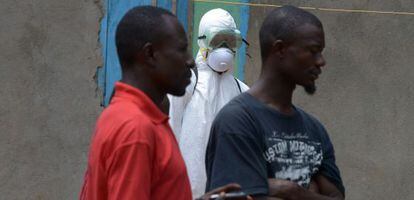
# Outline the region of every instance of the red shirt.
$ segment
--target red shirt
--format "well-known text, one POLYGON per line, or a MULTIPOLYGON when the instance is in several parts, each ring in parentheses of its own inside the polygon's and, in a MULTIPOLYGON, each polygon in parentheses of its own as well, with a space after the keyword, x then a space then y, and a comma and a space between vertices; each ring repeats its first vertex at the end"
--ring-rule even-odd
POLYGON ((110 104, 103 112, 98 120, 89 155, 88 166, 80 196, 80 200, 102 200, 111 199, 128 200, 132 199, 147 200, 165 200, 169 199, 180 200, 188 200, 192 199, 190 185, 185 165, 176 140, 168 123, 168 116, 161 112, 148 96, 138 89, 118 81, 115 86, 115 94, 110 104))

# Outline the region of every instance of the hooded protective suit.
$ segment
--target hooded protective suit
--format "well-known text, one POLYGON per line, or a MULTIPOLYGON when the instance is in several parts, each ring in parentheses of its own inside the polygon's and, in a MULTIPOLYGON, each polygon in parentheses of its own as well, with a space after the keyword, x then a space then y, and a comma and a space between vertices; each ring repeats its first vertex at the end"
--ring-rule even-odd
MULTIPOLYGON (((206 176, 205 167, 205 154, 210 132, 211 125, 216 115, 221 108, 233 98, 238 95, 249 89, 245 84, 233 77, 232 73, 234 69, 230 69, 226 72, 222 73, 215 72, 207 63, 207 59, 208 55, 212 50, 206 40, 199 39, 198 42, 200 49, 195 60, 198 73, 198 79, 193 72, 191 84, 187 88, 186 94, 182 97, 169 96, 170 104, 170 124, 174 132, 179 143, 182 154, 186 164, 194 197, 198 197, 205 193, 206 176)), ((235 22, 231 15, 226 11, 222 9, 213 9, 206 13, 201 19, 199 29, 199 37, 204 35, 212 28, 225 30, 237 30, 235 22)))

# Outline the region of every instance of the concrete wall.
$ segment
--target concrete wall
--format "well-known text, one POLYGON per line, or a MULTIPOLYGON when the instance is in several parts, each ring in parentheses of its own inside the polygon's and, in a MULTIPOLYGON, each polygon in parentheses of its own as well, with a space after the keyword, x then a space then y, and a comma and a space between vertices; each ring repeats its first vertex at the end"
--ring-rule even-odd
POLYGON ((93 78, 97 66, 101 65, 100 48, 98 40, 99 20, 103 14, 100 1, 86 0, 36 0, 32 1, 22 0, 1 1, 0 36, 0 140, 0 199, 76 199, 80 189, 86 164, 86 159, 89 141, 96 118, 100 111, 100 101, 93 78))
MULTIPOLYGON (((315 115, 325 124, 336 149, 337 160, 340 167, 347 191, 347 199, 354 200, 367 199, 386 200, 390 199, 409 200, 414 199, 414 131, 414 66, 414 52, 413 48, 414 40, 414 15, 409 16, 405 15, 366 14, 318 11, 312 11, 320 18, 324 25, 326 36, 326 48, 324 52, 327 62, 319 81, 317 94, 312 97, 307 96, 301 88, 297 89, 295 101, 306 110, 315 115)), ((307 1, 287 1, 259 0, 251 3, 290 4, 300 6, 393 11, 414 11, 414 2, 410 0, 364 0, 330 1, 323 0, 307 1)), ((251 7, 248 40, 251 44, 249 51, 253 58, 247 62, 246 71, 246 78, 249 84, 256 80, 260 71, 260 61, 258 31, 266 13, 273 9, 269 7, 251 7)))

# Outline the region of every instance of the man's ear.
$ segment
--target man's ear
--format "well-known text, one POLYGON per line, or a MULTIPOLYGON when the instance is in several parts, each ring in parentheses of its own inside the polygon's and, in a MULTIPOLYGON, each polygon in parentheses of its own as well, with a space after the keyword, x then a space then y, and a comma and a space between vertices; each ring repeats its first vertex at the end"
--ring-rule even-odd
POLYGON ((145 62, 151 66, 156 66, 157 56, 156 57, 157 52, 156 52, 153 44, 148 42, 148 43, 145 44, 142 49, 143 54, 142 55, 145 62))
POLYGON ((281 40, 276 40, 272 43, 271 50, 271 54, 274 55, 275 55, 281 59, 283 59, 284 58, 286 49, 284 48, 286 47, 285 43, 281 40))

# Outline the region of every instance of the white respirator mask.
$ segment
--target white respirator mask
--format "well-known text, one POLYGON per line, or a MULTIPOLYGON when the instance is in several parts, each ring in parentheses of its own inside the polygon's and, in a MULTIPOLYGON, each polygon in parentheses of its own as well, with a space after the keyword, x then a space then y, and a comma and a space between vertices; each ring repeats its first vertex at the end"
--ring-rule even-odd
POLYGON ((221 73, 225 72, 233 68, 234 64, 235 55, 230 49, 226 48, 218 48, 209 52, 207 56, 207 62, 208 66, 212 68, 215 71, 221 73))

